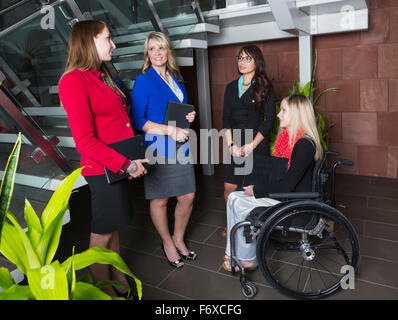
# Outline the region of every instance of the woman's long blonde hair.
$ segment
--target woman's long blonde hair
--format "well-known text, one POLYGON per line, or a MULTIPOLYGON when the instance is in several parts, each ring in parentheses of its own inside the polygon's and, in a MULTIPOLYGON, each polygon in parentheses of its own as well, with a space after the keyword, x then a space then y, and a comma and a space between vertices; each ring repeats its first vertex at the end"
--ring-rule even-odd
POLYGON ((143 73, 145 74, 150 67, 151 63, 148 53, 149 40, 153 40, 161 47, 162 47, 168 51, 168 57, 166 66, 166 70, 179 82, 183 82, 178 63, 176 58, 174 49, 168 36, 161 32, 152 32, 147 36, 144 46, 144 64, 142 70, 143 73))
MULTIPOLYGON (((298 134, 303 133, 303 137, 311 140, 315 144, 316 152, 314 156, 315 160, 321 159, 323 155, 323 150, 317 128, 313 105, 309 99, 303 95, 294 94, 282 99, 286 101, 289 107, 290 121, 288 130, 289 136, 289 144, 291 145, 295 141, 298 134)), ((283 130, 280 128, 280 132, 283 130)))
MULTIPOLYGON (((117 87, 104 63, 100 60, 94 40, 95 37, 102 32, 106 27, 109 31, 109 28, 106 23, 98 20, 89 20, 85 21, 80 21, 75 23, 72 28, 68 46, 68 52, 65 70, 62 76, 72 71, 76 70, 87 71, 93 69, 93 68, 103 73, 110 86, 115 88, 117 87)), ((120 89, 119 91, 123 94, 120 89)))

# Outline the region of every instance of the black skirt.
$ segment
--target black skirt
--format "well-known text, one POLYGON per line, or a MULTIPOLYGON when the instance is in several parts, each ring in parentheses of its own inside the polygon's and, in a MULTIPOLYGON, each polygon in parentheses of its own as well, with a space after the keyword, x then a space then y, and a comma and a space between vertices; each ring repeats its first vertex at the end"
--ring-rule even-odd
POLYGON ((89 185, 91 193, 91 206, 92 210, 91 231, 92 233, 101 234, 105 234, 120 230, 130 224, 133 214, 133 197, 132 182, 126 179, 113 184, 108 184, 105 175, 99 175, 95 176, 84 176, 89 185))

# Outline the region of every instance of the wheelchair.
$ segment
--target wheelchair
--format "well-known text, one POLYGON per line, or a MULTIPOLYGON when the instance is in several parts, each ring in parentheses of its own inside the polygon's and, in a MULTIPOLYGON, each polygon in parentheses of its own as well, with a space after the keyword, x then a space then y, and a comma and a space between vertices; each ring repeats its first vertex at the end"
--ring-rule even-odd
POLYGON ((270 285, 284 295, 297 299, 318 299, 326 297, 341 289, 348 265, 358 274, 360 251, 358 238, 355 229, 346 217, 336 208, 335 193, 335 173, 338 166, 343 165, 353 166, 353 161, 342 159, 338 160, 333 166, 330 194, 325 193, 325 185, 329 175, 326 171, 325 164, 328 155, 340 156, 338 152, 326 151, 322 159, 316 161, 312 179, 312 192, 299 193, 295 192, 289 193, 270 194, 269 197, 282 202, 270 207, 258 207, 253 209, 244 221, 234 225, 230 233, 231 253, 231 273, 235 274, 235 265, 239 268, 241 273, 240 280, 243 295, 249 299, 255 297, 257 292, 255 284, 247 279, 247 273, 236 256, 235 235, 237 231, 243 227, 243 233, 247 243, 251 243, 257 239, 256 248, 257 263, 262 274, 270 285))

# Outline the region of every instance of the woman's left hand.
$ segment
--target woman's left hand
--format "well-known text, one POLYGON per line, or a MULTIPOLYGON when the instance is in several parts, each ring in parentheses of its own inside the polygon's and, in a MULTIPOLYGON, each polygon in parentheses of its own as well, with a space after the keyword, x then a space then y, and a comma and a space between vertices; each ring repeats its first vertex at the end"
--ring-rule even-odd
POLYGON ((253 185, 248 185, 250 186, 243 187, 244 191, 245 194, 249 196, 254 196, 253 185))
POLYGON ((196 113, 197 112, 193 111, 191 112, 186 115, 186 119, 191 123, 194 121, 196 113))
POLYGON ((241 153, 243 157, 245 157, 249 155, 253 150, 254 148, 253 143, 248 143, 250 144, 246 144, 241 147, 241 153))

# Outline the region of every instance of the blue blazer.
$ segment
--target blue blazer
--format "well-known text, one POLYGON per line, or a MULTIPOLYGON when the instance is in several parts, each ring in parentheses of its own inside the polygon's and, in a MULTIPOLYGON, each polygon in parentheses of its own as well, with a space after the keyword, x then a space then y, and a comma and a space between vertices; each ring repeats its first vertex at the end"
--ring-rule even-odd
MULTIPOLYGON (((168 103, 169 100, 180 102, 179 100, 167 84, 151 65, 145 74, 140 74, 135 81, 131 96, 132 100, 131 114, 130 115, 131 122, 136 129, 142 131, 142 128, 148 120, 156 123, 163 124, 164 119, 168 103)), ((144 133, 143 134, 146 146, 152 149, 165 156, 174 158, 176 145, 176 141, 170 137, 159 135, 144 133)), ((184 95, 183 103, 187 103, 187 94, 184 85, 173 78, 180 88, 184 95)))

